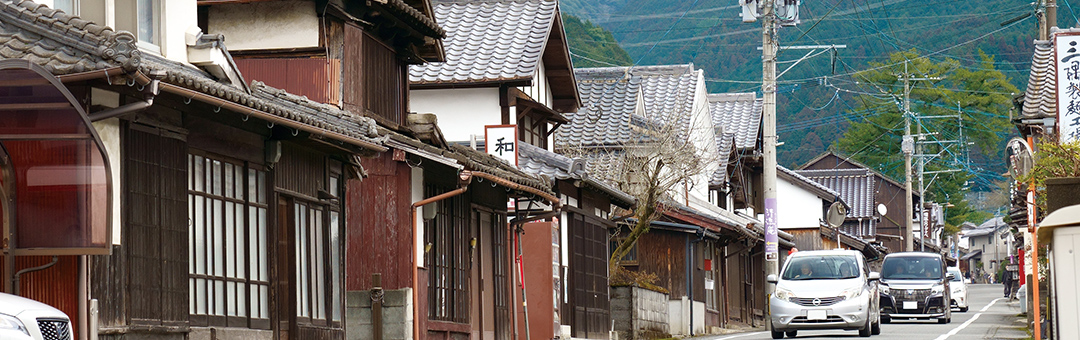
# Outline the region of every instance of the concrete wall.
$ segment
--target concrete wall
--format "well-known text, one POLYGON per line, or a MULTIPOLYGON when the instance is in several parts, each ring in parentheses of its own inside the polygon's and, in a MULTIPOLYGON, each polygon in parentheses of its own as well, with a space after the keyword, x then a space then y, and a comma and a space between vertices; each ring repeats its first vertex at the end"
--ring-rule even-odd
MULTIPOLYGON (((410 111, 421 113, 435 113, 438 118, 438 124, 447 141, 469 141, 471 135, 477 135, 478 141, 483 141, 485 132, 484 125, 496 125, 501 124, 501 107, 499 103, 499 88, 469 88, 467 89, 449 89, 415 90, 410 91, 410 111)), ((510 124, 516 124, 516 114, 512 113, 510 124)))
POLYGON ((190 340, 205 340, 224 339, 247 340, 268 340, 273 339, 273 331, 269 330, 261 330, 242 328, 214 327, 192 327, 187 339, 190 340))
POLYGON ((690 320, 692 320, 693 335, 701 335, 706 333, 706 328, 705 324, 706 316, 705 305, 703 302, 695 301, 691 302, 687 297, 684 296, 680 299, 668 301, 668 314, 669 330, 673 336, 683 337, 690 336, 691 323, 690 320))
POLYGON ((618 339, 646 339, 665 338, 670 336, 669 323, 669 316, 668 295, 650 290, 634 287, 611 287, 611 314, 614 325, 614 331, 618 333, 618 339))
MULTIPOLYGON (((410 340, 414 338, 412 333, 414 318, 412 312, 412 293, 411 288, 384 291, 383 306, 383 340, 410 340)), ((346 295, 346 338, 353 340, 368 340, 373 339, 372 304, 370 291, 349 291, 346 295)))

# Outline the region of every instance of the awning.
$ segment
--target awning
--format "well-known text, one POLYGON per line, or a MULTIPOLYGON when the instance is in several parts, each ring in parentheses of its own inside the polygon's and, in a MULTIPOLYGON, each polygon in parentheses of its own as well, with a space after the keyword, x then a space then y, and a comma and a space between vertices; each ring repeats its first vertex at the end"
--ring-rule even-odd
POLYGON ((960 260, 965 261, 977 256, 981 255, 982 251, 983 250, 974 250, 960 257, 960 260))
POLYGON ((1 214, 6 237, 14 241, 9 244, 15 255, 61 255, 108 254, 110 250, 111 195, 110 168, 102 143, 79 103, 59 80, 39 66, 23 59, 0 60, 0 175, 0 195, 3 199, 1 214))

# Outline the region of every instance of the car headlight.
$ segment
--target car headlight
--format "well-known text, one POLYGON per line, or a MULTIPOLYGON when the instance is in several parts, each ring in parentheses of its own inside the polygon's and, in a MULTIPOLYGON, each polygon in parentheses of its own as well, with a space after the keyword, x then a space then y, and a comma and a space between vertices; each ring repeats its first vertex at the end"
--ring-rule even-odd
POLYGON ((784 300, 786 301, 795 296, 792 291, 782 288, 777 287, 775 291, 774 295, 777 299, 784 300))
POLYGON ((28 336, 30 335, 25 325, 19 320, 13 316, 8 315, 4 314, 0 314, 0 329, 7 329, 20 331, 28 336))
POLYGON ((878 286, 879 290, 880 293, 884 295, 889 295, 890 293, 890 289, 888 285, 887 285, 882 284, 878 286))
POLYGON ((934 285, 931 289, 931 293, 934 295, 942 294, 944 291, 944 286, 942 285, 934 285))
POLYGON ((856 286, 858 287, 853 287, 845 290, 841 292, 840 296, 844 297, 846 301, 852 299, 859 297, 863 292, 862 286, 856 286))

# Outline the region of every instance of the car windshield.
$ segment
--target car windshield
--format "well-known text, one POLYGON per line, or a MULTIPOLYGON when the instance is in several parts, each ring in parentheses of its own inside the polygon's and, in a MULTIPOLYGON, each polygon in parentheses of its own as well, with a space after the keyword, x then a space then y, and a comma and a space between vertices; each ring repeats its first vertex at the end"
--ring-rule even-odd
POLYGON ((882 279, 906 279, 929 280, 936 280, 942 278, 942 269, 941 260, 936 257, 923 257, 890 257, 885 259, 882 265, 883 271, 881 275, 882 279))
POLYGON ((954 278, 950 281, 957 282, 961 282, 963 279, 963 277, 959 270, 954 269, 950 269, 949 268, 948 273, 953 274, 954 278))
POLYGON ((848 255, 821 255, 819 256, 805 256, 793 257, 788 260, 789 262, 783 274, 782 279, 787 280, 839 279, 857 278, 860 275, 855 257, 848 255))

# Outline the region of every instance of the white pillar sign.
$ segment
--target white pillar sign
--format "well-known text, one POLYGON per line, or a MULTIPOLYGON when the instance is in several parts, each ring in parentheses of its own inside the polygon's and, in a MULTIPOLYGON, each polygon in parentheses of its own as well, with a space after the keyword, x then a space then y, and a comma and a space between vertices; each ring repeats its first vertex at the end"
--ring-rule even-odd
POLYGON ((503 160, 516 167, 518 163, 517 143, 518 145, 517 129, 516 125, 487 125, 485 128, 485 152, 503 160))

